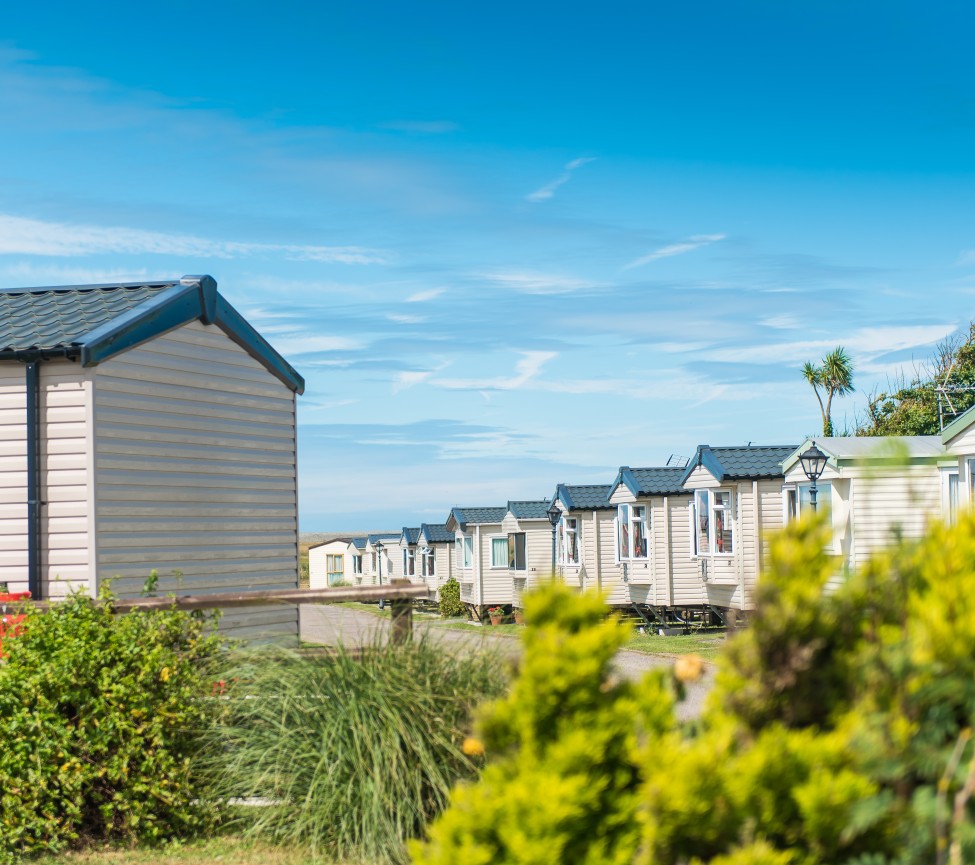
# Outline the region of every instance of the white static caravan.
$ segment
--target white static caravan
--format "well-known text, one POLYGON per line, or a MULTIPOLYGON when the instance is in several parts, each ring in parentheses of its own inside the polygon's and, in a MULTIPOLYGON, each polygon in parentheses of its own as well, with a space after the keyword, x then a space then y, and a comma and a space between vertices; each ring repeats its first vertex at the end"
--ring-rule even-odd
POLYGON ((609 501, 616 506, 614 546, 615 558, 623 572, 623 582, 615 587, 609 603, 644 608, 661 624, 684 623, 692 610, 710 620, 708 591, 702 581, 699 565, 692 553, 690 537, 692 493, 682 485, 686 468, 673 466, 636 468, 623 466, 610 489, 609 501))
POLYGON ((586 591, 596 590, 604 593, 608 603, 613 605, 626 602, 622 579, 622 569, 618 561, 615 544, 615 526, 616 506, 609 502, 610 485, 578 485, 558 484, 553 503, 562 513, 557 529, 557 576, 568 585, 586 591))
MULTIPOLYGON (((169 281, 0 291, 0 537, 0 580, 12 591, 30 590, 35 598, 52 599, 76 590, 95 595, 107 579, 119 596, 139 596, 150 571, 157 570, 159 593, 202 594, 226 591, 292 589, 298 586, 298 563, 295 398, 305 387, 301 378, 219 293, 211 276, 193 276, 169 281)), ((220 626, 239 637, 297 638, 296 608, 275 605, 227 611, 220 626)))
POLYGON ((415 584, 426 584, 421 575, 422 562, 418 544, 420 533, 420 527, 404 527, 399 538, 396 548, 399 553, 394 553, 398 558, 400 566, 399 579, 406 579, 415 584))
POLYGON ((784 507, 787 518, 794 518, 810 507, 810 484, 798 459, 814 442, 828 459, 822 476, 817 482, 817 510, 828 510, 832 531, 831 553, 836 557, 838 570, 854 569, 864 564, 870 556, 890 543, 896 530, 906 538, 920 538, 929 519, 942 517, 951 487, 957 488, 957 459, 949 455, 939 436, 849 437, 819 437, 806 441, 784 461, 784 507))
POLYGON ((751 446, 713 447, 701 444, 686 469, 682 480, 685 488, 693 493, 689 541, 692 558, 697 562, 699 578, 704 586, 709 607, 718 614, 733 621, 738 613, 753 608, 755 585, 760 578, 764 554, 763 534, 783 526, 785 513, 782 463, 796 450, 796 446, 751 446))
POLYGON ((453 532, 449 531, 445 524, 432 524, 422 523, 420 529, 418 544, 419 568, 421 576, 428 588, 428 596, 431 601, 439 602, 439 588, 455 574, 453 557, 455 545, 453 532))
POLYGON ((502 536, 507 538, 502 529, 502 524, 507 513, 507 507, 480 507, 462 508, 454 507, 445 524, 448 531, 453 534, 455 546, 454 555, 455 572, 460 585, 460 601, 469 607, 479 619, 483 618, 489 607, 512 604, 512 580, 507 565, 507 554, 503 565, 492 566, 492 541, 502 536))
POLYGON ((343 583, 354 584, 355 580, 354 563, 356 548, 350 539, 339 538, 313 545, 308 548, 309 564, 309 588, 319 589, 343 583))
POLYGON ((944 481, 943 511, 946 519, 952 520, 958 507, 972 507, 975 503, 975 406, 962 413, 943 429, 940 439, 950 457, 954 462, 954 470, 947 469, 944 481))
POLYGON ((398 578, 401 574, 395 566, 398 556, 400 533, 374 533, 367 536, 363 549, 361 582, 358 584, 367 585, 388 584, 391 579, 398 578))

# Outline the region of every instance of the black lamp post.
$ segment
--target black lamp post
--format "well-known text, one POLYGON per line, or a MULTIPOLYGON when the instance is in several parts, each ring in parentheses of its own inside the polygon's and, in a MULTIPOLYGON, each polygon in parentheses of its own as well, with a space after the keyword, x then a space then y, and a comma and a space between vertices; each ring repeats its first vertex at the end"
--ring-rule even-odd
POLYGON ((553 499, 553 501, 546 513, 552 526, 552 573, 554 578, 556 572, 556 547, 557 527, 561 518, 562 513, 553 499))
MULTIPOLYGON (((378 584, 382 586, 382 555, 385 549, 385 545, 381 541, 377 541, 374 547, 377 553, 378 575, 378 584)), ((384 610, 385 604, 385 599, 380 599, 379 604, 379 608, 384 610)))
POLYGON ((827 463, 827 457, 816 445, 813 441, 811 446, 798 457, 806 477, 811 481, 810 492, 810 501, 811 507, 814 513, 817 507, 817 488, 816 483, 823 473, 827 463))

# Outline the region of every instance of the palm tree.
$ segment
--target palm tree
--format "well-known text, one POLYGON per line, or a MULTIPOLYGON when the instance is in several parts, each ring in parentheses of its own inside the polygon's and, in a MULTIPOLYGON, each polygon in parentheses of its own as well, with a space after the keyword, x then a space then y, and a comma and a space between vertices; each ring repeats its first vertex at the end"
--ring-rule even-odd
POLYGON ((831 405, 834 395, 844 396, 853 392, 853 362, 842 346, 838 346, 823 358, 821 365, 817 367, 808 361, 803 365, 802 372, 806 380, 813 388, 820 406, 823 420, 823 435, 833 436, 833 426, 831 416, 831 405), (825 392, 826 398, 824 403, 820 388, 825 392))

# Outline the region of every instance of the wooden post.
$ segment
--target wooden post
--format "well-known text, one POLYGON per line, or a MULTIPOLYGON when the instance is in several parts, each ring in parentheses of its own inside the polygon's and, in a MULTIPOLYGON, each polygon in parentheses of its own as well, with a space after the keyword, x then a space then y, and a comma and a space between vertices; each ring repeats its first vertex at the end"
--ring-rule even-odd
MULTIPOLYGON (((395 598, 390 601, 391 613, 391 626, 390 639, 393 644, 402 645, 412 639, 412 601, 408 598, 395 598)), ((403 579, 395 579, 390 582, 392 586, 409 586, 411 581, 403 579)))

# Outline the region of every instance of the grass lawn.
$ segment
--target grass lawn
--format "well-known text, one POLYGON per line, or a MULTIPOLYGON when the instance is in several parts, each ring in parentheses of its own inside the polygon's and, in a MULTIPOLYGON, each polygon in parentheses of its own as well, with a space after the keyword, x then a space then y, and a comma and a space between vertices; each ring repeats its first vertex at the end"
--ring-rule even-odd
POLYGON ((676 656, 693 653, 710 660, 715 658, 725 641, 725 634, 721 632, 712 632, 686 635, 662 636, 655 634, 634 633, 626 649, 653 655, 676 656))
POLYGON ((111 850, 98 850, 52 856, 31 860, 36 865, 205 865, 209 863, 223 863, 227 865, 313 865, 322 859, 313 858, 310 854, 231 837, 222 837, 203 841, 165 847, 161 849, 111 850))

